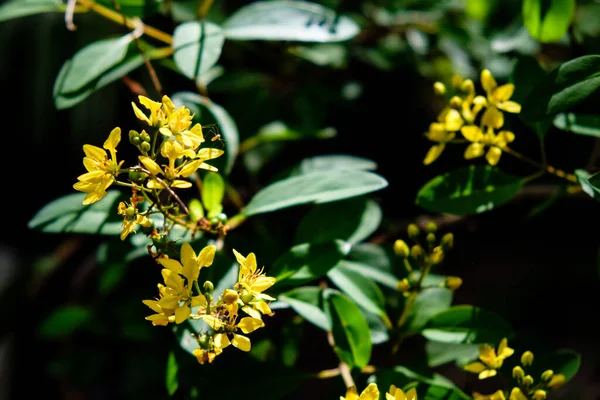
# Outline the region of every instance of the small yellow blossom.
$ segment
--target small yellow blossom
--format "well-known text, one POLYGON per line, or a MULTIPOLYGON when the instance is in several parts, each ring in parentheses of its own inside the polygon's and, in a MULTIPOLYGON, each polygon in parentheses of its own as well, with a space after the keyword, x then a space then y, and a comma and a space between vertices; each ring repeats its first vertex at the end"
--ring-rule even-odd
POLYGON ((224 320, 215 317, 211 315, 205 315, 201 317, 215 332, 213 344, 215 348, 223 349, 229 346, 230 344, 239 349, 246 352, 250 351, 251 347, 251 343, 248 337, 236 333, 239 329, 245 334, 250 333, 259 328, 264 326, 264 321, 250 317, 244 317, 236 325, 236 315, 231 315, 224 320))
POLYGON ((499 390, 494 393, 489 395, 479 394, 481 393, 475 392, 473 394, 473 399, 476 400, 506 400, 506 398, 503 391, 499 390))
POLYGON ((345 397, 340 396, 340 400, 379 400, 379 395, 380 393, 376 383, 370 383, 362 392, 359 396, 355 386, 348 387, 345 397))
POLYGON ((509 100, 514 92, 514 84, 507 84, 500 86, 498 86, 493 76, 489 70, 485 69, 481 72, 481 81, 483 89, 486 91, 487 97, 487 109, 482 118, 482 124, 498 129, 502 127, 504 123, 504 116, 501 110, 511 113, 518 113, 521 111, 521 107, 518 103, 509 100))
POLYGON ((135 230, 136 225, 146 226, 150 226, 151 224, 150 220, 145 216, 137 213, 136 209, 127 205, 125 202, 120 202, 118 206, 118 214, 123 216, 124 218, 122 231, 120 235, 120 239, 123 240, 130 234, 135 230))
POLYGON ((163 109, 166 115, 165 125, 159 129, 160 133, 167 137, 174 137, 185 147, 194 150, 198 148, 205 140, 202 133, 202 129, 200 124, 196 124, 190 128, 192 124, 193 116, 188 108, 182 106, 177 109, 171 100, 168 96, 163 96, 162 101, 163 109))
POLYGON ((405 394, 399 387, 398 389, 395 385, 391 385, 389 390, 386 394, 386 400, 418 400, 417 393, 415 388, 410 389, 405 394))
POLYGON ((85 205, 91 204, 100 200, 107 194, 106 189, 114 182, 114 178, 118 173, 123 161, 118 162, 116 154, 116 148, 121 139, 121 130, 117 127, 112 130, 108 138, 103 145, 103 148, 87 144, 82 147, 86 156, 83 160, 83 164, 88 172, 79 176, 78 182, 73 185, 74 189, 87 193, 83 201, 85 205), (110 153, 110 159, 108 156, 107 149, 110 153))
POLYGON ((445 148, 446 144, 454 139, 456 135, 455 132, 459 130, 463 124, 463 120, 458 110, 447 106, 438 116, 438 122, 430 124, 428 132, 425 135, 429 140, 437 143, 430 148, 423 162, 426 165, 433 163, 442 153, 445 148))
POLYGON ((461 132, 464 137, 472 143, 466 148, 464 155, 465 159, 471 159, 483 156, 485 154, 486 159, 490 165, 495 166, 498 162, 502 154, 503 149, 506 149, 508 144, 514 140, 515 136, 511 131, 501 131, 495 134, 492 128, 489 126, 484 134, 480 128, 473 125, 468 126, 463 126, 461 132), (485 150, 487 145, 489 148, 486 154, 485 150))
POLYGON ((265 314, 270 314, 272 313, 268 305, 265 301, 271 301, 276 299, 263 292, 274 284, 277 280, 273 277, 268 277, 264 272, 264 268, 257 269, 257 263, 255 254, 251 253, 246 257, 234 249, 233 252, 240 266, 237 285, 242 289, 242 297, 247 296, 251 296, 251 300, 247 301, 241 309, 254 318, 260 319, 260 313, 265 314))
POLYGON ((522 391, 517 387, 516 387, 512 389, 512 390, 509 397, 509 400, 528 400, 528 397, 524 395, 522 391))
POLYGON ((143 111, 138 108, 134 102, 131 103, 135 114, 137 118, 145 122, 150 126, 156 127, 161 126, 165 118, 164 112, 161 109, 162 104, 154 101, 144 96, 139 95, 138 98, 140 102, 144 107, 150 111, 149 116, 145 115, 143 111))
POLYGON ((479 360, 469 364, 464 367, 465 370, 478 374, 479 379, 484 379, 495 376, 498 372, 496 370, 502 366, 504 360, 513 354, 514 350, 508 347, 506 338, 501 340, 496 353, 494 348, 487 344, 480 345, 479 352, 479 360))

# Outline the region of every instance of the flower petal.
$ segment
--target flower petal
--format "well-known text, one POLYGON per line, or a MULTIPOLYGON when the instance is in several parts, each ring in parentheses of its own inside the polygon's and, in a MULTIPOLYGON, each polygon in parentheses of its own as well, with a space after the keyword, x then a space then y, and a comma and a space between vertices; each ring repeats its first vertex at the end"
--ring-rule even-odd
POLYGON ((464 154, 464 158, 468 160, 482 156, 484 153, 484 145, 480 143, 473 143, 467 147, 464 154))
POLYGON ((510 84, 505 84, 498 87, 493 91, 493 102, 498 103, 506 101, 513 95, 514 91, 514 84, 508 83, 510 84))
POLYGON ((487 378, 495 376, 497 373, 498 372, 494 369, 487 369, 479 373, 478 377, 480 380, 487 379, 487 378))
POLYGON ((235 347, 243 351, 249 352, 251 348, 251 344, 250 339, 244 336, 236 334, 234 334, 234 336, 231 342, 235 347))
POLYGON ((520 113, 521 109, 521 105, 513 101, 504 101, 497 104, 498 108, 507 112, 514 113, 520 113))
POLYGON ((480 128, 477 126, 473 125, 469 125, 467 126, 463 126, 461 129, 461 133, 465 138, 471 142, 476 142, 481 141, 483 135, 480 128))
POLYGON ((442 153, 445 147, 445 143, 441 143, 431 147, 428 151, 423 162, 424 165, 428 165, 434 162, 442 153))
POLYGON ((257 329, 264 326, 264 322, 260 319, 258 319, 250 317, 243 317, 237 325, 237 327, 241 329, 243 333, 247 334, 252 332, 257 329))
POLYGON ((111 132, 107 140, 104 142, 103 147, 108 150, 112 152, 116 151, 116 146, 120 143, 121 137, 121 130, 119 127, 115 127, 111 132))
POLYGON ((139 161, 154 175, 164 174, 162 170, 158 164, 153 160, 149 157, 145 156, 139 156, 139 161))
POLYGON ((226 334, 222 333, 219 333, 214 336, 213 340, 214 346, 220 349, 223 349, 229 346, 231 343, 229 339, 226 334))
POLYGON ((487 366, 480 362, 481 361, 476 361, 471 363, 464 366, 464 370, 475 373, 479 373, 487 369, 487 366))
POLYGON ((183 267, 179 261, 171 259, 163 258, 159 258, 158 261, 162 266, 178 274, 182 273, 183 269, 183 267))
POLYGON ((488 151, 486 155, 486 159, 491 166, 493 166, 497 165, 502 154, 502 150, 498 147, 491 147, 488 151))
POLYGON ((204 267, 208 267, 212 265, 215 256, 216 250, 216 246, 212 245, 207 245, 209 246, 204 247, 201 251, 197 258, 197 262, 199 266, 204 267))
POLYGON ((175 321, 177 324, 181 324, 183 322, 187 320, 191 313, 191 309, 187 306, 183 306, 185 307, 180 307, 175 310, 175 321))
POLYGON ((362 400, 379 400, 379 395, 380 393, 377 384, 374 383, 370 383, 363 391, 360 395, 359 399, 362 400))
POLYGON ((483 88, 488 94, 492 92, 497 86, 497 84, 493 76, 489 70, 488 69, 484 69, 481 73, 481 83, 483 88))

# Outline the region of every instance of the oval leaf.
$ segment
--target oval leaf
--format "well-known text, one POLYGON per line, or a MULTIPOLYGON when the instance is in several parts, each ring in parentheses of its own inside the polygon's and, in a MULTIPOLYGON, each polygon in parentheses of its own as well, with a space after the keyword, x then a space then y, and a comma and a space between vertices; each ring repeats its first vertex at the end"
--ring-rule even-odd
POLYGON ((208 213, 207 217, 210 218, 216 217, 222 210, 222 202, 225 190, 225 184, 223 179, 217 172, 208 172, 205 176, 202 183, 202 201, 208 213))
POLYGON ((430 318, 437 314, 450 308, 453 296, 453 294, 451 290, 444 288, 429 288, 419 293, 412 306, 408 317, 406 326, 410 332, 418 332, 425 326, 430 318))
POLYGON ((371 279, 374 281, 394 290, 397 290, 397 287, 399 279, 393 275, 390 271, 380 268, 368 260, 364 262, 359 262, 346 260, 342 260, 339 264, 339 266, 343 266, 345 269, 353 271, 371 279))
POLYGON ((38 0, 34 1, 22 0, 13 0, 7 2, 0 6, 0 22, 21 17, 38 14, 49 12, 65 12, 65 6, 54 0, 38 0))
POLYGON ((377 164, 372 160, 360 157, 342 154, 331 154, 327 155, 317 156, 304 159, 292 172, 293 175, 297 175, 328 170, 373 170, 377 169, 377 164))
POLYGON ((332 203, 327 203, 315 206, 300 222, 295 240, 296 243, 319 243, 328 242, 337 239, 341 239, 353 244, 365 240, 379 227, 382 219, 382 210, 374 200, 361 197, 332 203))
POLYGON ((554 42, 559 41, 566 33, 573 19, 575 10, 575 0, 553 0, 549 1, 537 0, 524 0, 522 4, 522 13, 524 24, 533 38, 543 43, 554 42))
POLYGON ((175 63, 183 75, 191 79, 196 79, 202 73, 207 71, 214 66, 220 57, 224 41, 224 37, 220 27, 214 23, 194 21, 183 23, 178 25, 174 31, 173 37, 174 59, 175 63))
POLYGON ((316 326, 326 331, 330 331, 331 327, 330 322, 326 315, 322 309, 322 289, 317 287, 301 287, 289 291, 279 295, 277 299, 288 303, 293 310, 305 319, 316 326))
POLYGON ((254 2, 241 8, 228 18, 223 25, 223 31, 228 40, 278 40, 312 42, 334 42, 347 40, 357 35, 360 30, 359 26, 350 18, 338 15, 332 10, 315 3, 283 0, 284 1, 260 1, 254 2))
POLYGON ((340 359, 351 367, 355 366, 361 368, 367 365, 371 357, 372 345, 370 338, 369 326, 358 306, 349 299, 337 291, 328 288, 324 293, 325 301, 325 310, 332 327, 332 333, 334 340, 334 350, 340 359))
POLYGON ((595 199, 600 200, 600 172, 593 175, 586 171, 581 169, 576 169, 574 173, 577 179, 580 184, 583 191, 591 197, 595 199))
POLYGON ((80 328, 87 323, 91 319, 92 315, 88 308, 81 306, 66 306, 55 310, 44 320, 39 329, 39 335, 44 338, 49 339, 53 339, 63 337, 73 333, 73 331, 80 328))
POLYGON ((178 375, 178 364, 174 352, 170 352, 168 358, 167 362, 165 378, 165 382, 166 388, 170 396, 171 396, 177 391, 179 383, 177 373, 178 375))
POLYGON ((591 115, 571 113, 560 113, 554 118, 553 122, 554 126, 562 130, 582 135, 591 136, 600 138, 600 116, 595 115, 591 115))
POLYGON ((479 354, 479 344, 473 344, 447 343, 432 341, 428 341, 425 345, 425 350, 427 357, 427 364, 431 369, 450 362, 456 362, 459 366, 463 366, 468 363, 478 358, 479 354))
POLYGON ((539 121, 571 109, 597 90, 600 85, 600 55, 587 55, 569 61, 562 64, 536 85, 523 102, 520 116, 523 120, 531 122, 539 121))
POLYGON ((519 178, 507 174, 495 168, 487 166, 471 166, 458 169, 432 179, 421 188, 417 194, 416 203, 429 211, 462 215, 486 212, 501 204, 508 202, 522 187, 523 181, 519 178))
POLYGON ((35 214, 28 224, 29 228, 51 233, 61 233, 66 232, 111 235, 119 235, 121 231, 122 219, 117 212, 118 201, 126 199, 119 191, 109 190, 104 198, 99 202, 89 205, 82 205, 86 193, 74 193, 59 198, 47 204, 35 214))
POLYGON ((459 305, 438 313, 431 317, 422 332, 423 336, 430 340, 447 343, 489 343, 494 344, 499 343, 501 339, 505 337, 509 338, 513 336, 513 331, 510 325, 501 317, 497 314, 480 308, 468 305, 459 305))
POLYGON ((269 212, 284 208, 307 203, 324 203, 354 197, 382 189, 388 185, 387 181, 379 175, 369 172, 354 170, 336 170, 315 172, 278 181, 264 188, 255 195, 246 207, 242 210, 242 214, 248 216, 269 212))

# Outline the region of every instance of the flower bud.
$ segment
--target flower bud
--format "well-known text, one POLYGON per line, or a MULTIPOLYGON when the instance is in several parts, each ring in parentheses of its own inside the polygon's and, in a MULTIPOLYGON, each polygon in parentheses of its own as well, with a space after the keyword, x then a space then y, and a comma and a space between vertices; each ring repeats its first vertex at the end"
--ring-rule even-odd
POLYGON ((420 230, 418 226, 415 224, 409 224, 407 230, 408 235, 410 239, 414 240, 418 240, 420 234, 420 230))
POLYGON ((529 387, 529 386, 533 385, 534 381, 531 375, 527 375, 523 378, 522 383, 525 387, 529 387))
POLYGON ((548 387, 552 389, 556 389, 560 387, 566 382, 566 377, 562 374, 555 374, 547 385, 548 387))
POLYGON ((449 106, 453 108, 458 109, 461 107, 462 103, 462 99, 458 96, 454 96, 450 99, 449 106))
POLYGON ((410 289, 410 284, 408 280, 408 279, 405 278, 399 281, 398 280, 397 287, 398 291, 403 292, 405 292, 410 289))
POLYGON ((429 245, 434 245, 436 240, 435 234, 431 232, 426 235, 426 240, 429 245))
POLYGON ((236 291, 229 289, 225 289, 222 296, 222 299, 225 304, 230 305, 237 301, 239 297, 238 293, 236 291))
POLYGON ((545 383, 547 383, 551 381, 553 376, 554 376, 554 372, 551 370, 547 370, 543 372, 541 376, 541 380, 545 383))
POLYGON ((437 230, 437 226, 435 222, 431 221, 427 224, 426 228, 426 232, 431 233, 435 233, 437 230))
POLYGON ((141 143, 139 147, 142 152, 147 153, 149 150, 150 152, 151 147, 150 143, 144 141, 144 142, 141 143))
POLYGON ((413 246, 412 246, 410 254, 413 259, 419 264, 420 264, 424 261, 425 255, 423 248, 419 245, 418 244, 413 246))
POLYGON ((134 130, 130 130, 128 135, 129 139, 132 144, 136 144, 137 143, 133 143, 134 138, 138 137, 138 145, 140 141, 139 137, 139 133, 138 132, 134 130))
POLYGON ((202 349, 208 350, 210 347, 210 336, 206 334, 202 334, 197 336, 197 341, 199 345, 202 349))
POLYGON ((133 136, 135 137, 131 138, 130 142, 134 145, 138 146, 142 142, 139 136, 133 136))
POLYGON ((399 239, 395 241, 394 246, 394 251, 397 256, 401 258, 405 258, 409 256, 410 251, 407 245, 403 240, 399 239))
POLYGON ((532 365, 534 357, 533 353, 531 351, 527 351, 523 353, 521 357, 521 364, 525 367, 532 365))
POLYGON ((141 225, 141 229, 144 234, 149 235, 154 231, 154 222, 152 219, 148 218, 146 223, 145 223, 141 225))
POLYGON ((442 82, 436 81, 433 86, 434 90, 437 95, 444 95, 446 92, 446 88, 445 86, 442 82))
POLYGON ((470 79, 465 79, 460 86, 460 90, 464 92, 473 93, 475 92, 474 84, 472 80, 470 79))
POLYGON ((445 278, 445 287, 446 287, 451 290, 457 290, 462 284, 462 278, 458 277, 449 276, 445 278))
POLYGON ((515 366, 512 371, 512 375, 514 379, 519 380, 520 380, 525 376, 524 371, 521 366, 515 366))
POLYGON ((204 282, 203 287, 204 293, 210 294, 211 293, 214 291, 214 284, 210 281, 208 280, 204 282))
POLYGON ((140 133, 140 139, 144 142, 150 142, 151 138, 149 134, 144 130, 140 133))
POLYGON ((226 224, 228 220, 227 215, 224 213, 219 213, 216 217, 221 223, 226 224))
POLYGON ((254 297, 251 293, 245 293, 241 295, 240 298, 244 304, 248 304, 254 297))
POLYGON ((125 217, 128 219, 132 219, 134 218, 136 214, 136 210, 134 207, 130 206, 126 208, 125 213, 125 217))
POLYGON ((446 233, 442 238, 440 243, 444 251, 447 251, 453 248, 454 242, 454 237, 452 233, 446 233))
POLYGON ((532 398, 534 400, 545 400, 547 396, 545 391, 540 389, 539 389, 535 391, 532 398))
POLYGON ((434 264, 438 264, 442 262, 444 258, 445 254, 441 247, 439 246, 438 246, 433 249, 433 253, 431 255, 431 259, 434 264))
POLYGON ((140 184, 141 183, 146 179, 147 175, 147 174, 141 171, 134 170, 130 170, 128 174, 130 181, 140 184))

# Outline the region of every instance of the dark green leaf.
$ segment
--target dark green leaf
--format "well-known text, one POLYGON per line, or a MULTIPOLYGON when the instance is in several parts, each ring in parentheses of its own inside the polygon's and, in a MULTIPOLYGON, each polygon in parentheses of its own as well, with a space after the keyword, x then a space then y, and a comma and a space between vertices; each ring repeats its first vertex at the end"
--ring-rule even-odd
POLYGON ((545 43, 559 41, 566 33, 574 17, 575 5, 575 0, 553 0, 549 1, 537 0, 523 0, 522 7, 522 13, 524 24, 532 36, 540 42, 545 43))
POLYGON ((109 190, 103 199, 91 205, 83 205, 83 200, 86 195, 85 193, 74 193, 59 198, 47 204, 35 214, 28 224, 29 229, 37 229, 43 232, 56 233, 66 232, 111 235, 119 235, 121 231, 122 219, 117 212, 118 201, 127 197, 115 190, 109 190))
POLYGON ((42 323, 39 329, 39 335, 46 339, 55 339, 67 336, 88 323, 93 315, 88 308, 81 306, 64 306, 53 311, 42 323))
POLYGON ((458 399, 470 400, 471 398, 454 385, 454 383, 440 374, 427 372, 427 374, 418 373, 404 366, 397 366, 392 369, 379 369, 377 373, 377 383, 380 388, 387 388, 392 384, 398 387, 404 387, 404 391, 409 389, 416 386, 419 399, 434 400, 460 400, 458 399))
POLYGON ((350 245, 340 240, 333 242, 316 244, 306 243, 294 246, 280 258, 276 260, 269 274, 277 278, 276 286, 285 285, 299 285, 313 280, 326 274, 328 271, 336 266, 350 250, 350 245))
MULTIPOLYGON (((396 291, 399 279, 388 270, 378 267, 375 263, 366 264, 371 261, 361 262, 346 260, 342 260, 338 265, 347 270, 351 270, 385 286, 396 291)), ((352 252, 349 256, 352 257, 352 252)))
POLYGON ((298 46, 290 48, 291 53, 297 56, 320 66, 329 66, 333 68, 341 68, 345 66, 347 61, 348 55, 347 49, 344 45, 335 43, 337 44, 319 44, 312 46, 298 46))
POLYGON ((350 39, 359 33, 360 28, 353 20, 347 17, 337 15, 334 11, 317 4, 305 1, 275 0, 277 1, 256 1, 239 9, 223 23, 224 35, 231 40, 275 40, 317 42, 336 42, 350 39))
POLYGON ((540 360, 540 364, 544 366, 544 370, 551 369, 556 374, 563 374, 567 382, 575 376, 581 365, 581 354, 576 351, 569 349, 560 349, 544 357, 540 360))
POLYGON ((331 322, 333 336, 335 345, 334 350, 340 359, 351 367, 355 366, 361 368, 367 365, 371 356, 372 345, 370 338, 369 327, 363 315, 358 306, 349 299, 340 293, 332 289, 328 289, 324 292, 325 302, 325 311, 331 322))
POLYGON ((575 106, 597 90, 600 85, 600 55, 586 55, 563 63, 536 85, 523 102, 521 114, 522 119, 529 122, 533 122, 552 117, 561 112, 567 111, 575 106))
POLYGON ((184 23, 178 25, 175 30, 173 36, 174 59, 175 63, 181 72, 187 77, 194 80, 201 74, 207 71, 214 66, 220 57, 224 41, 224 37, 220 27, 210 22, 192 21, 184 23))
POLYGON ((287 303, 288 303, 293 310, 305 319, 316 326, 326 331, 330 331, 331 329, 330 321, 322 309, 322 289, 317 287, 300 287, 281 294, 278 299, 287 303))
MULTIPOLYGON (((116 2, 119 6, 117 11, 121 12, 128 17, 146 17, 157 13, 160 11, 163 0, 116 0, 116 2)), ((114 10, 115 0, 95 0, 96 2, 106 7, 114 10)))
POLYGON ((369 172, 354 170, 332 170, 328 171, 321 171, 293 177, 278 181, 264 188, 257 193, 242 211, 243 215, 249 216, 273 211, 284 208, 307 203, 323 203, 355 197, 381 189, 387 186, 387 181, 379 175, 369 172))
POLYGON ((223 178, 216 172, 209 172, 204 176, 201 195, 203 204, 207 211, 207 216, 209 219, 215 217, 221 213, 222 209, 222 202, 225 190, 225 184, 223 178))
POLYGON ((451 290, 444 288, 429 288, 424 290, 417 296, 409 314, 406 325, 407 329, 411 332, 418 332, 424 327, 431 317, 439 313, 448 309, 451 305, 453 294, 451 290))
POLYGON ((20 18, 26 16, 49 12, 64 12, 66 8, 64 5, 57 1, 53 0, 11 0, 0 6, 0 22, 12 19, 20 18))
POLYGON ((295 243, 321 243, 339 239, 345 240, 352 244, 366 240, 379 226, 382 219, 382 210, 375 201, 362 197, 342 201, 317 205, 301 220, 295 238, 295 243))
POLYGON ((468 305, 459 305, 438 313, 429 319, 422 333, 423 336, 430 340, 448 343, 489 343, 494 345, 500 342, 503 337, 509 338, 513 336, 513 331, 511 327, 502 317, 495 313, 476 307, 468 305))
POLYGON ((461 366, 462 366, 478 358, 479 352, 479 344, 448 343, 432 341, 428 341, 425 345, 425 349, 427 356, 427 362, 429 367, 434 368, 447 363, 455 361, 461 366))
POLYGON ((523 182, 520 178, 512 176, 492 167, 471 165, 471 166, 458 169, 432 179, 421 188, 417 194, 416 203, 428 211, 462 215, 486 212, 509 201, 522 188, 523 182))
POLYGON ((178 373, 178 364, 174 353, 170 351, 168 358, 166 368, 165 384, 169 396, 173 396, 173 394, 177 391, 179 384, 177 375, 178 373))
POLYGON ((600 138, 600 116, 596 115, 591 115, 571 113, 560 113, 553 119, 554 126, 562 130, 572 133, 600 138))
POLYGON ((577 179, 580 184, 583 191, 591 197, 595 199, 600 200, 600 175, 597 173, 593 175, 582 169, 578 169, 574 171, 574 172, 577 179))
POLYGON ((374 161, 360 157, 341 154, 333 154, 329 155, 323 155, 304 159, 293 171, 293 175, 298 175, 307 174, 312 172, 316 172, 336 170, 373 170, 377 169, 377 165, 374 161))

